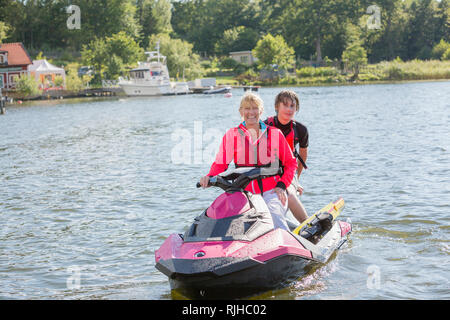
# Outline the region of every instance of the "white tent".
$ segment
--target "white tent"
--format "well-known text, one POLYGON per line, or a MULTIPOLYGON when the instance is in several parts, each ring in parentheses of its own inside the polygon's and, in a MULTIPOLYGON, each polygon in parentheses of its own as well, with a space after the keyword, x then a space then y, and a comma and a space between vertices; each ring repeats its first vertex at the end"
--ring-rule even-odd
POLYGON ((65 86, 65 69, 57 67, 51 64, 45 60, 34 60, 32 64, 28 66, 28 71, 30 75, 34 76, 37 82, 44 88, 48 87, 50 83, 54 84, 56 76, 62 77, 65 86))

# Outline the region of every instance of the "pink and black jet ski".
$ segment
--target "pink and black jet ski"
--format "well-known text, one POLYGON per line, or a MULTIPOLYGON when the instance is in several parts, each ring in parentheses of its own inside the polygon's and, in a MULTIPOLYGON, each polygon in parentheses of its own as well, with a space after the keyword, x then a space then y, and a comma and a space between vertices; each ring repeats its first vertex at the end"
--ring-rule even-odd
POLYGON ((156 268, 169 278, 171 289, 191 298, 240 298, 285 286, 302 276, 310 264, 327 262, 333 252, 342 246, 352 228, 350 223, 335 219, 342 209, 344 203, 342 198, 330 204, 317 212, 301 225, 288 222, 290 230, 274 229, 271 215, 261 195, 244 191, 245 187, 254 179, 269 177, 278 174, 278 168, 238 168, 211 178, 210 185, 221 188, 225 191, 202 214, 198 216, 185 234, 176 233, 169 236, 155 254, 156 268))

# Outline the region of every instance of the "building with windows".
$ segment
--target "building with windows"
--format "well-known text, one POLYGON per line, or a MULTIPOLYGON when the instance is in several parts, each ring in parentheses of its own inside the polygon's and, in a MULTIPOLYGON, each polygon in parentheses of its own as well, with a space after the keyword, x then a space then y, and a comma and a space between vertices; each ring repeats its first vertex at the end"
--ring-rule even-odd
POLYGON ((252 55, 252 51, 238 51, 236 52, 231 52, 229 53, 230 57, 236 61, 241 64, 253 65, 257 60, 257 58, 252 55))
POLYGON ((16 86, 16 81, 20 76, 28 74, 28 66, 32 64, 32 60, 29 55, 22 43, 4 43, 0 45, 0 88, 3 88, 5 90, 14 90, 16 86))

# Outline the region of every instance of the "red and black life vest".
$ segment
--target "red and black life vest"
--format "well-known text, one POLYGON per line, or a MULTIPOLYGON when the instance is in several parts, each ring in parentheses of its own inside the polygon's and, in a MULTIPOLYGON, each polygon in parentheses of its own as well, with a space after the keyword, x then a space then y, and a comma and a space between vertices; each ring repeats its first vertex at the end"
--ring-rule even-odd
MULTIPOLYGON (((300 142, 300 137, 298 136, 298 132, 296 129, 296 125, 295 121, 291 120, 291 129, 287 135, 286 134, 285 138, 288 143, 294 155, 300 162, 305 169, 309 168, 308 167, 295 148, 295 145, 300 142)), ((267 120, 267 125, 279 128, 277 125, 279 123, 277 118, 273 117, 269 117, 267 120)))

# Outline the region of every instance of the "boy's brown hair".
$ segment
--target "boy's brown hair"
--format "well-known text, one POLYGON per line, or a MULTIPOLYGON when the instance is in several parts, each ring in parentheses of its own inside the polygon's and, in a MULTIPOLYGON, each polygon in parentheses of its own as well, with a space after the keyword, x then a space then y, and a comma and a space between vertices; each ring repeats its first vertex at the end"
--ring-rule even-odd
POLYGON ((288 99, 295 103, 296 107, 296 112, 300 111, 299 110, 299 100, 298 95, 294 92, 290 90, 283 90, 276 96, 275 101, 275 109, 278 113, 278 107, 281 102, 286 103, 288 99))

